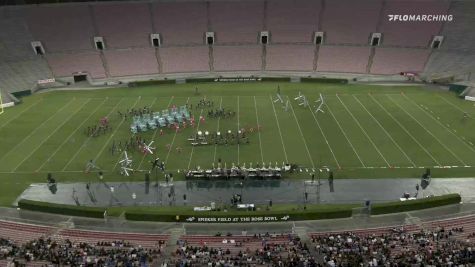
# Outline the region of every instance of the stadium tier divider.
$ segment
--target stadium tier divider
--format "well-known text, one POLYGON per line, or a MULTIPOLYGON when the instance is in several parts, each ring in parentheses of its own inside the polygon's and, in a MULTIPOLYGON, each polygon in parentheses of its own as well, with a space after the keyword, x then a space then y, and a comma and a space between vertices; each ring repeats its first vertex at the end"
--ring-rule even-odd
POLYGON ((461 196, 458 194, 448 194, 446 195, 436 196, 432 197, 428 197, 415 200, 403 201, 405 202, 398 201, 382 203, 373 204, 371 207, 371 214, 376 215, 394 213, 410 211, 425 209, 461 203, 461 196))
POLYGON ((130 87, 147 86, 155 85, 170 84, 175 84, 176 82, 176 80, 172 79, 168 79, 164 80, 157 80, 141 81, 137 81, 128 83, 129 88, 130 87))
POLYGON ((301 82, 310 82, 327 83, 331 83, 346 84, 348 83, 348 79, 330 78, 315 78, 303 77, 302 79, 301 77, 301 82))
POLYGON ((8 97, 16 104, 22 103, 21 102, 21 100, 16 97, 11 93, 7 93, 8 97))
POLYGON ((259 82, 263 81, 272 82, 290 82, 290 77, 261 77, 263 78, 253 76, 247 77, 242 76, 244 77, 230 77, 208 78, 192 78, 186 79, 186 83, 199 83, 220 82, 231 82, 229 81, 241 82, 241 80, 247 82, 259 82))
MULTIPOLYGON (((168 212, 164 212, 149 210, 145 211, 141 210, 125 212, 125 219, 133 221, 150 221, 173 222, 197 222, 196 217, 203 218, 211 218, 216 219, 215 221, 211 220, 211 222, 236 222, 232 220, 221 220, 219 219, 240 218, 256 218, 250 221, 249 220, 239 221, 238 222, 248 222, 257 221, 261 222, 270 221, 290 221, 313 220, 347 218, 352 216, 352 210, 355 206, 345 205, 330 205, 320 205, 322 208, 311 208, 304 210, 284 210, 274 211, 270 210, 256 211, 233 211, 233 210, 225 212, 221 211, 201 211, 197 212, 191 211, 178 213, 168 212), (264 219, 260 220, 259 217, 274 218, 276 219, 268 220, 264 219), (193 217, 193 221, 189 219, 193 217)), ((210 222, 205 220, 203 221, 210 222)))
POLYGON ((32 94, 31 91, 32 90, 24 90, 26 91, 8 92, 7 94, 11 101, 12 101, 16 104, 14 105, 22 103, 21 97, 22 98, 24 96, 28 96, 32 94))
POLYGON ((92 207, 78 206, 58 204, 45 202, 35 201, 31 200, 21 199, 18 203, 18 208, 22 209, 41 212, 58 214, 63 215, 75 216, 95 218, 104 218, 104 213, 105 215, 106 208, 98 207, 92 207))
POLYGON ((215 78, 188 78, 190 79, 186 79, 186 83, 203 83, 214 82, 215 80, 215 78))
POLYGON ((289 77, 264 77, 263 76, 262 81, 277 82, 290 82, 291 78, 289 77))
POLYGON ((449 91, 456 93, 460 98, 464 98, 465 96, 465 94, 464 93, 468 86, 465 85, 451 84, 449 86, 449 91))
POLYGON ((20 97, 28 96, 32 94, 31 90, 25 90, 21 91, 11 92, 11 94, 17 98, 22 98, 20 97))
MULTIPOLYGON (((274 210, 265 209, 254 211, 228 210, 229 211, 194 211, 190 209, 189 211, 175 211, 167 209, 163 210, 159 207, 155 208, 145 207, 126 207, 123 209, 126 220, 135 221, 150 221, 173 222, 198 222, 197 218, 214 218, 216 222, 236 222, 227 219, 232 218, 254 218, 259 221, 259 217, 264 218, 275 218, 270 220, 264 219, 261 221, 290 221, 313 220, 347 218, 352 216, 353 209, 362 207, 356 204, 327 204, 323 205, 311 204, 304 209, 274 210)), ((415 200, 389 202, 372 204, 371 209, 371 215, 377 215, 404 212, 438 207, 462 203, 460 194, 448 194, 446 195, 428 197, 415 200)), ((103 207, 91 207, 67 205, 22 199, 18 203, 19 209, 72 216, 76 216, 96 218, 103 218, 109 208, 103 207)), ((238 220, 237 222, 249 222, 245 220, 238 220)))

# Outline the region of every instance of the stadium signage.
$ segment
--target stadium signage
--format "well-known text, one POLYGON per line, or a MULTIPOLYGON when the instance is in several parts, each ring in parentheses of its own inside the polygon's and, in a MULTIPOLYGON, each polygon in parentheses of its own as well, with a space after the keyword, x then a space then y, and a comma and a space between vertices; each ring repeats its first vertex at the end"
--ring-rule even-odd
POLYGON ((50 78, 48 79, 42 79, 37 81, 38 84, 43 85, 41 84, 46 84, 55 83, 55 78, 50 78))
POLYGON ((475 97, 469 96, 465 96, 465 100, 471 101, 475 101, 475 97))
POLYGON ((454 20, 453 15, 443 14, 436 15, 428 14, 429 15, 422 14, 424 15, 416 14, 388 14, 388 20, 390 21, 407 22, 450 22, 454 20))
POLYGON ((238 77, 236 78, 217 78, 213 80, 216 82, 248 82, 261 81, 262 79, 263 78, 251 77, 238 77))
POLYGON ((278 216, 253 216, 237 217, 239 216, 233 217, 196 217, 192 216, 185 219, 186 222, 209 223, 239 223, 244 222, 242 223, 257 222, 269 222, 288 221, 291 217, 288 215, 282 217, 278 216))

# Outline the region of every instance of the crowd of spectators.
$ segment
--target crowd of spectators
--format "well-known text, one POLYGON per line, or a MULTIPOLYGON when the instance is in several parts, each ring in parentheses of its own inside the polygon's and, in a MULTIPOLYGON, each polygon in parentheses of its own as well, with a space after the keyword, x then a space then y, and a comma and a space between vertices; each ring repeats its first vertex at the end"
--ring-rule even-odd
POLYGON ((474 266, 475 262, 474 244, 474 240, 468 237, 473 235, 464 235, 464 229, 461 227, 448 230, 443 228, 439 228, 431 230, 424 230, 413 232, 409 232, 399 229, 395 229, 391 232, 377 235, 375 234, 364 235, 347 232, 339 234, 332 234, 311 237, 315 246, 317 254, 327 266, 412 266, 416 267, 429 266, 474 266))
POLYGON ((44 262, 46 266, 69 266, 73 267, 78 266, 84 267, 95 266, 113 266, 136 267, 149 266, 158 259, 162 251, 163 247, 158 244, 156 248, 150 249, 146 249, 140 246, 134 246, 125 241, 106 241, 95 244, 82 243, 82 242, 75 243, 68 240, 55 240, 48 238, 40 238, 24 244, 18 245, 7 239, 0 239, 0 260, 8 260, 10 267, 26 266, 30 262, 44 262))
POLYGON ((302 267, 325 266, 334 267, 371 266, 409 266, 413 267, 432 266, 457 266, 462 267, 475 266, 474 240, 475 233, 465 231, 463 227, 446 229, 442 227, 408 231, 402 227, 380 232, 350 232, 313 234, 308 243, 291 234, 274 235, 267 234, 235 237, 230 234, 196 238, 192 236, 178 240, 171 254, 164 255, 164 242, 158 242, 154 248, 144 248, 123 240, 111 241, 101 241, 94 243, 72 242, 66 239, 39 238, 20 245, 10 240, 0 238, 0 260, 7 261, 9 267, 28 266, 29 262, 43 263, 47 266, 95 267, 105 266, 136 267, 161 266, 176 266, 180 267, 197 266, 257 266, 302 267))
POLYGON ((299 238, 292 235, 288 235, 284 238, 277 238, 266 233, 265 235, 257 235, 234 240, 232 236, 228 236, 218 243, 202 241, 199 244, 191 245, 185 240, 179 240, 177 244, 177 248, 172 257, 171 266, 272 266, 317 266, 316 261, 310 253, 306 243, 302 242, 299 238))

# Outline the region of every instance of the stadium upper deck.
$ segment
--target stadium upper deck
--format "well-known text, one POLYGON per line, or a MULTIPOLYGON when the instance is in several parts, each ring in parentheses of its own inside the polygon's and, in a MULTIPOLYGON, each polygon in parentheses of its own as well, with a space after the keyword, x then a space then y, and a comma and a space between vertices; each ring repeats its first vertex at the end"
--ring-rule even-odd
POLYGON ((473 69, 474 55, 472 48, 474 35, 468 30, 473 24, 475 3, 471 1, 443 0, 410 1, 404 0, 374 0, 361 2, 348 0, 323 1, 245 0, 237 1, 117 2, 102 2, 9 6, 0 7, 0 87, 15 91, 29 89, 38 79, 54 77, 59 78, 70 78, 77 72, 87 73, 92 80, 103 79, 116 80, 121 77, 160 75, 174 73, 206 73, 242 71, 257 73, 277 71, 313 73, 324 72, 369 74, 396 74, 407 71, 440 75, 446 73, 467 73, 473 69), (453 21, 389 21, 391 14, 428 15, 448 14, 453 15, 453 21), (40 41, 46 55, 36 56, 31 41, 40 41), (432 48, 434 36, 444 36, 440 48, 432 48), (382 33, 377 46, 371 46, 372 33, 382 33), (160 34, 160 47, 154 47, 150 34, 160 34), (97 50, 94 37, 103 37, 104 50, 97 50), (214 45, 208 45, 205 37, 207 31, 214 33, 214 45), (268 44, 263 45, 260 37, 261 32, 269 32, 268 44), (316 32, 323 32, 322 44, 315 44, 316 32))

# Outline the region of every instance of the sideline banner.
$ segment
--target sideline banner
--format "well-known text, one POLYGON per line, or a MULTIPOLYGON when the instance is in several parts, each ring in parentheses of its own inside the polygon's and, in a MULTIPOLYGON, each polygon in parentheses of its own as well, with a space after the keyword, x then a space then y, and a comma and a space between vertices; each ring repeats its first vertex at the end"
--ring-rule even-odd
POLYGON ((50 78, 48 79, 42 79, 37 81, 37 82, 39 85, 43 85, 48 84, 55 83, 55 78, 50 78))
POLYGON ((214 79, 214 82, 249 82, 262 81, 262 78, 254 77, 237 77, 233 78, 218 78, 214 79))
POLYGON ((270 215, 272 216, 240 216, 218 217, 196 217, 192 216, 185 219, 186 222, 211 223, 238 223, 242 222, 246 223, 251 222, 270 222, 289 221, 291 216, 287 215, 281 217, 279 216, 274 216, 270 215))

